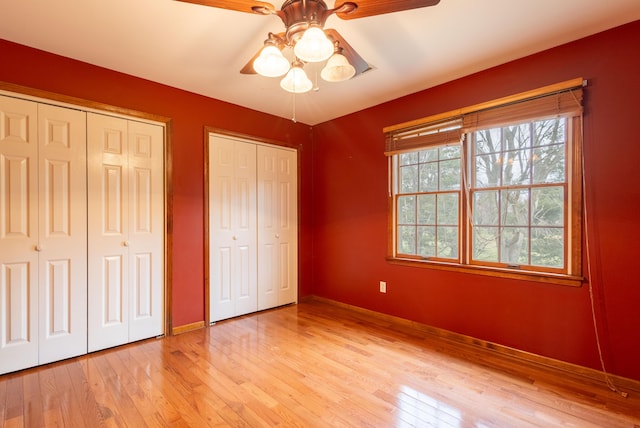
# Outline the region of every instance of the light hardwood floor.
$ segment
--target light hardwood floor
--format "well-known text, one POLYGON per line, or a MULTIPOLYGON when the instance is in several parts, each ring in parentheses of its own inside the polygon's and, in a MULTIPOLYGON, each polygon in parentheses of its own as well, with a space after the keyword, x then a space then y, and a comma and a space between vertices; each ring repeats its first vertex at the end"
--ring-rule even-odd
POLYGON ((625 399, 601 384, 580 380, 561 373, 520 364, 491 352, 428 337, 418 329, 316 300, 222 322, 211 327, 171 337, 146 341, 0 377, 0 427, 76 426, 80 427, 125 426, 348 427, 640 427, 640 392, 632 392, 625 399))

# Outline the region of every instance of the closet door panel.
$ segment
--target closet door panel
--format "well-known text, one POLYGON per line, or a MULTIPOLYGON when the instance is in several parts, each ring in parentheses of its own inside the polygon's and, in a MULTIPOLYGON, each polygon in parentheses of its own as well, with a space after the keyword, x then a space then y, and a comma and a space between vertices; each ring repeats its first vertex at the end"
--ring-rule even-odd
POLYGON ((32 278, 29 273, 38 262, 34 261, 12 262, 3 262, 0 266, 0 316, 4 325, 0 332, 0 374, 31 367, 38 364, 37 310, 37 292, 32 278))
POLYGON ((39 327, 39 363, 42 364, 87 353, 87 279, 86 174, 86 113, 77 110, 40 104, 38 108, 39 170, 39 240, 40 244, 39 263, 40 292, 39 297, 40 322, 39 327))
POLYGON ((293 287, 297 266, 291 264, 297 259, 296 255, 292 250, 292 245, 286 242, 279 245, 279 264, 277 267, 279 271, 279 277, 278 286, 279 298, 278 303, 279 305, 293 302, 296 300, 295 291, 293 287))
POLYGON ((243 246, 238 246, 235 251, 235 270, 233 274, 234 280, 233 285, 235 305, 234 317, 258 311, 257 310, 256 265, 255 246, 245 245, 243 246))
POLYGON ((164 306, 164 172, 163 156, 164 150, 164 132, 161 126, 133 121, 129 121, 128 126, 129 155, 128 159, 129 185, 128 191, 129 197, 128 211, 129 223, 129 281, 130 287, 129 342, 163 334, 164 306))
POLYGON ((297 172, 297 152, 280 149, 278 153, 278 185, 279 225, 280 261, 279 265, 280 269, 278 283, 278 305, 292 303, 297 301, 298 278, 298 247, 297 172))
POLYGON ((265 309, 297 301, 297 155, 295 151, 268 146, 258 146, 258 206, 259 280, 258 284, 260 309, 265 309))
POLYGON ((278 306, 279 255, 278 228, 278 215, 279 211, 278 196, 277 150, 271 147, 259 146, 258 151, 258 209, 259 213, 258 220, 258 241, 259 245, 258 256, 259 260, 258 269, 258 308, 262 310, 278 306))
POLYGON ((0 97, 0 235, 1 242, 0 251, 1 260, 14 257, 20 253, 35 252, 37 241, 38 202, 37 198, 38 184, 38 178, 37 103, 1 96, 0 97))
POLYGON ((231 255, 232 251, 230 247, 217 247, 210 257, 210 264, 212 271, 210 277, 211 284, 210 297, 210 311, 211 321, 216 321, 228 318, 233 317, 235 313, 235 306, 233 298, 235 294, 233 287, 232 280, 234 276, 232 273, 233 269, 231 262, 232 257, 231 255))
POLYGON ((235 249, 233 255, 235 259, 234 283, 235 293, 235 316, 247 314, 257 311, 257 247, 256 224, 257 219, 256 208, 256 144, 235 141, 235 201, 232 212, 232 222, 235 240, 235 249))
POLYGON ((209 214, 210 236, 209 264, 210 268, 210 321, 216 321, 232 317, 235 313, 235 304, 233 282, 235 278, 233 263, 237 238, 233 240, 234 232, 232 221, 234 208, 235 145, 235 141, 211 136, 209 144, 209 214))
POLYGON ((38 232, 37 165, 38 154, 37 137, 37 103, 0 96, 0 325, 0 374, 38 365, 38 243, 37 236, 38 232))
POLYGON ((274 243, 262 243, 260 240, 259 251, 258 290, 258 309, 262 310, 278 306, 278 296, 277 281, 279 268, 278 264, 280 259, 277 253, 279 249, 274 243))
POLYGON ((257 268, 256 205, 256 144, 211 135, 209 145, 209 181, 210 197, 209 201, 210 249, 210 320, 215 321, 257 311, 257 268))
POLYGON ((127 343, 129 339, 129 305, 128 208, 128 142, 127 121, 123 119, 90 113, 87 114, 88 156, 87 182, 88 190, 88 319, 88 348, 90 352, 127 343))

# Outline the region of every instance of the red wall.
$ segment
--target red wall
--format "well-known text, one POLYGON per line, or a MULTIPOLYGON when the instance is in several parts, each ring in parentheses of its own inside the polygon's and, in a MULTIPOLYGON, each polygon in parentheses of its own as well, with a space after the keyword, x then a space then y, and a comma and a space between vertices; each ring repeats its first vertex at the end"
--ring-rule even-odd
POLYGON ((578 77, 588 79, 585 98, 584 135, 586 186, 594 294, 605 360, 609 372, 640 381, 640 282, 634 269, 637 262, 636 250, 640 241, 640 190, 636 174, 640 157, 640 136, 635 128, 640 111, 640 57, 637 43, 640 38, 639 21, 399 99, 314 127, 312 184, 313 188, 313 294, 584 366, 600 369, 592 320, 588 284, 578 288, 460 273, 392 265, 385 261, 387 244, 387 162, 384 154, 383 127, 463 107, 578 77), (378 292, 380 279, 387 281, 387 295, 378 292))
MULTIPOLYGON (((0 80, 24 86, 171 118, 172 122, 172 154, 173 209, 169 214, 173 220, 172 321, 174 327, 202 321, 204 317, 204 180, 204 127, 209 126, 277 141, 299 148, 303 163, 308 157, 303 147, 309 144, 310 127, 223 102, 33 49, 0 39, 0 80)), ((305 248, 305 241, 301 241, 301 248, 305 248)), ((307 260, 301 256, 303 264, 307 260)))

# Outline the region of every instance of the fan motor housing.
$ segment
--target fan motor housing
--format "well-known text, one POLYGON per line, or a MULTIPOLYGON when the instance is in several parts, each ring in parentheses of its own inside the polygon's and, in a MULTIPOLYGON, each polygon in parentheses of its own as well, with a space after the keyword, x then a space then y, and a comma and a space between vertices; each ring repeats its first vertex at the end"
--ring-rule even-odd
POLYGON ((287 0, 282 6, 278 13, 286 27, 286 38, 289 43, 294 44, 302 35, 302 33, 312 25, 317 25, 323 29, 326 19, 331 14, 326 4, 323 0, 287 0))

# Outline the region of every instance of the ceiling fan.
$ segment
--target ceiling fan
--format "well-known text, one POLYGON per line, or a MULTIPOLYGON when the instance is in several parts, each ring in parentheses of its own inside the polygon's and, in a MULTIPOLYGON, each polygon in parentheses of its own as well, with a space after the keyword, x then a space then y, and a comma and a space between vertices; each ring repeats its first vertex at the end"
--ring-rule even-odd
POLYGON ((269 77, 277 77, 286 75, 281 82, 281 87, 289 92, 300 93, 309 91, 313 85, 304 72, 303 67, 306 63, 323 62, 329 59, 321 74, 322 79, 332 82, 347 80, 370 69, 368 64, 344 39, 335 29, 323 29, 327 18, 334 14, 343 19, 354 19, 437 5, 440 0, 358 0, 342 2, 337 1, 335 7, 329 8, 323 0, 286 0, 278 11, 271 3, 252 0, 177 0, 186 2, 253 14, 268 15, 277 15, 285 24, 285 31, 277 34, 269 33, 264 45, 241 70, 242 74, 259 74, 269 77), (282 54, 286 50, 292 50, 294 59, 291 61, 282 54))

